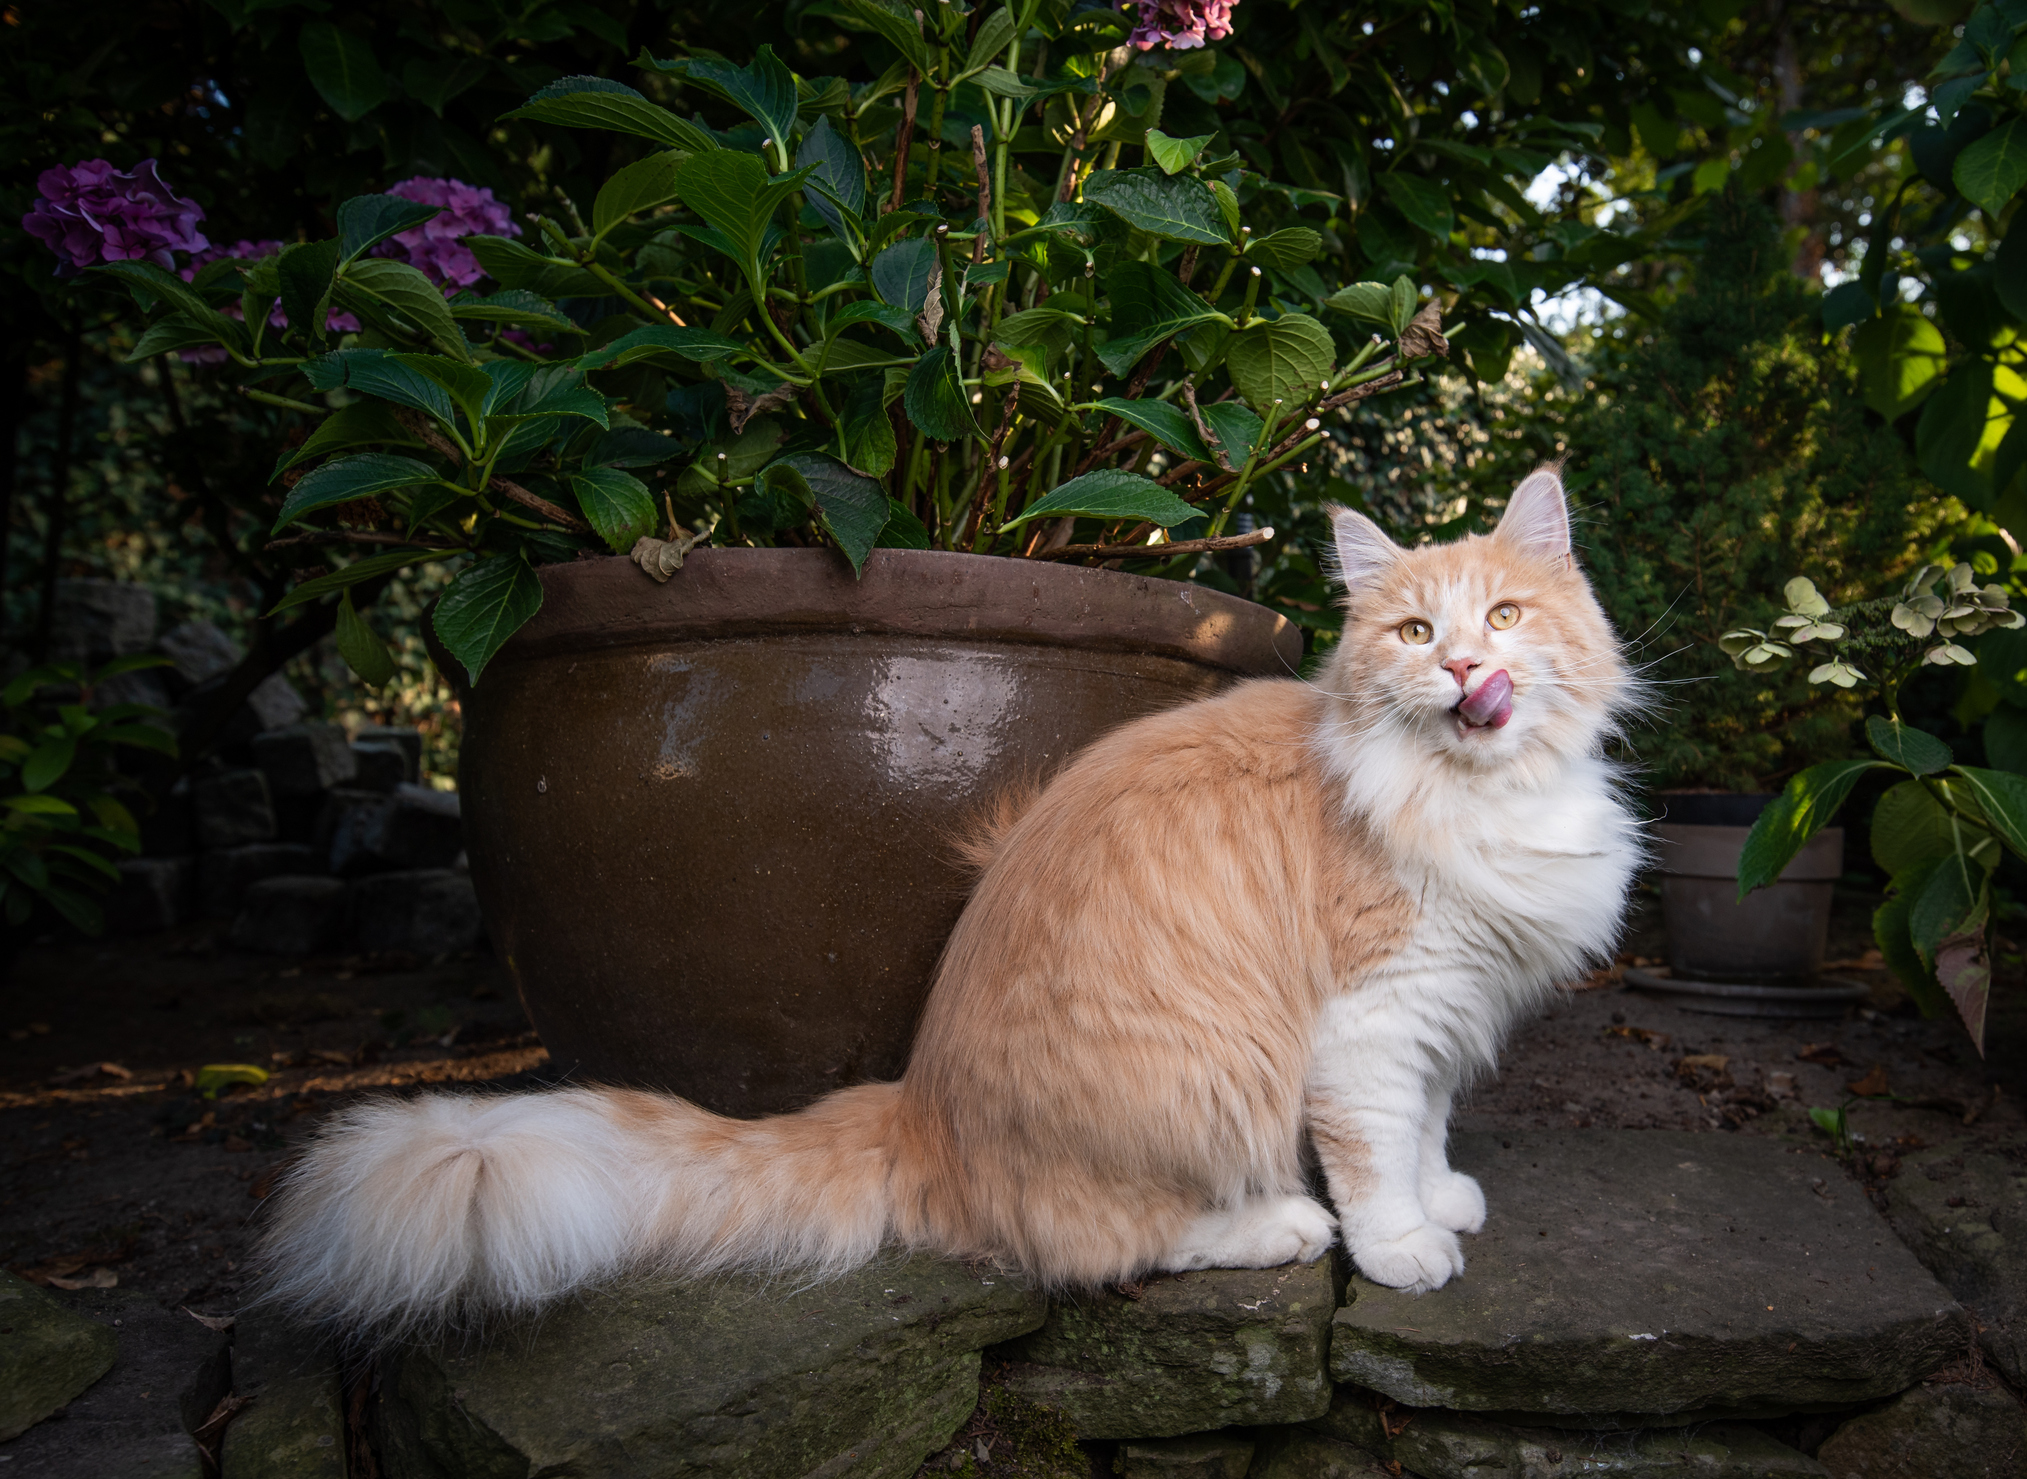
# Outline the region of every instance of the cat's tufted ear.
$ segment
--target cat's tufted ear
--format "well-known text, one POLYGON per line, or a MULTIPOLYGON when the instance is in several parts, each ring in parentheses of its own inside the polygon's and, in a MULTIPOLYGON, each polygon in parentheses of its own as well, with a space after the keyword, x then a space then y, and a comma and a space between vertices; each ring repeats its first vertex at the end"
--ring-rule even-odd
POLYGON ((1532 556, 1549 559, 1568 556, 1571 551, 1571 533, 1562 484, 1558 470, 1543 467, 1528 476, 1516 487, 1497 526, 1494 537, 1532 556))
POLYGON ((1364 515, 1342 507, 1334 507, 1329 510, 1334 525, 1334 539, 1340 576, 1348 590, 1355 591, 1390 566, 1402 553, 1379 526, 1364 515))

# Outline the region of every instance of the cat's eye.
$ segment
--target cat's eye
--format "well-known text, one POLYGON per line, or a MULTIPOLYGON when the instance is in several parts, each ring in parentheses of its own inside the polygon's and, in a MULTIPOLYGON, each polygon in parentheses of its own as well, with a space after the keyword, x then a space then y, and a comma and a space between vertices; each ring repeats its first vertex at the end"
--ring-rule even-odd
POLYGON ((1412 619, 1400 625, 1399 634, 1404 641, 1413 645, 1425 645, 1432 640, 1433 630, 1430 624, 1418 619, 1412 619))
POLYGON ((1494 607, 1487 617, 1489 625, 1495 629, 1503 630, 1510 628, 1516 624, 1520 616, 1520 608, 1512 602, 1505 602, 1494 607))

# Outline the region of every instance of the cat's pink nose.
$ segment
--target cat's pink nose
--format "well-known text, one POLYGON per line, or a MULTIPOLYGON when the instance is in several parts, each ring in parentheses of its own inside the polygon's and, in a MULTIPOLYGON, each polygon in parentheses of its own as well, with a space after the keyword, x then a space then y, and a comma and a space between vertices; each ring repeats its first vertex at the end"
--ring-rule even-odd
POLYGON ((1444 661, 1441 666, 1452 673, 1461 691, 1465 688, 1469 673, 1480 664, 1480 660, 1472 657, 1456 657, 1444 661))

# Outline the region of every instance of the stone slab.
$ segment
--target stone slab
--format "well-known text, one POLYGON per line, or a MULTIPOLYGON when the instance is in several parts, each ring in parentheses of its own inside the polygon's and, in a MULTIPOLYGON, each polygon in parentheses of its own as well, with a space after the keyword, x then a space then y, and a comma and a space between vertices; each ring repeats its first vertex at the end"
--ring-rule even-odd
POLYGON ((271 877, 317 875, 324 872, 324 856, 320 850, 302 844, 283 842, 264 842, 210 850, 200 856, 197 867, 197 907, 205 917, 230 921, 236 916, 246 892, 256 883, 271 877))
POLYGON ((404 783, 387 795, 344 787, 329 792, 319 828, 329 850, 330 872, 351 878, 371 873, 449 867, 463 851, 459 796, 404 783))
POLYGON ((1818 1457, 1832 1479, 2015 1479, 2027 1474, 2027 1413, 2016 1398, 1995 1382, 1983 1387, 1967 1384, 1920 1385, 1877 1410, 1849 1420, 1822 1444, 1818 1457))
POLYGON ((1135 1299, 1110 1291, 1060 1299, 1041 1328, 995 1353, 1011 1363, 1005 1384, 1026 1399, 1059 1410, 1086 1439, 1163 1437, 1240 1425, 1298 1422, 1321 1414, 1329 1404, 1330 1384, 1325 1369, 1330 1319, 1338 1298, 1330 1261, 1261 1270, 1210 1270, 1150 1278, 1135 1299))
POLYGON ((1122 1479, 1245 1479, 1257 1446, 1252 1435, 1242 1432, 1215 1432, 1168 1438, 1129 1441, 1119 1444, 1112 1471, 1122 1479))
POLYGON ((351 784, 358 766, 344 729, 329 722, 300 722, 257 735, 251 743, 255 765, 266 775, 271 795, 276 799, 316 795, 332 787, 351 784))
POLYGON ((1421 1479, 1402 1470, 1398 1474, 1384 1466, 1383 1462, 1359 1447, 1300 1426, 1262 1430, 1246 1479, 1421 1479))
POLYGON ((71 1310, 43 1289, 10 1273, 0 1271, 0 1441, 14 1438, 69 1403, 107 1373, 115 1362, 118 1344, 114 1331, 71 1310))
POLYGON ((256 1308, 239 1317, 234 1331, 233 1388, 235 1395, 252 1400, 230 1421, 220 1453, 221 1479, 346 1479, 342 1391, 336 1358, 328 1343, 283 1321, 275 1311, 256 1308))
POLYGON ((128 935, 141 935, 173 928, 189 917, 197 893, 198 861, 194 856, 126 858, 119 861, 120 885, 106 911, 108 922, 117 933, 128 935))
POLYGON ((419 730, 411 727, 363 726, 352 735, 356 746, 391 746, 404 757, 404 772, 401 779, 407 783, 419 783, 423 738, 419 730))
POLYGON ((344 938, 349 915, 349 888, 342 880, 315 876, 281 876, 263 879, 247 889, 227 937, 234 948, 270 954, 309 955, 336 949, 344 938))
POLYGON ((145 650, 154 639, 157 620, 157 600, 149 589, 132 583, 89 578, 70 578, 55 581, 47 655, 49 660, 99 664, 113 657, 135 654, 145 650))
POLYGON ((1702 1479, 1825 1479, 1821 1464, 1758 1429, 1735 1422, 1613 1433, 1514 1426, 1444 1409, 1400 1409, 1387 1402, 1384 1414, 1373 1393, 1345 1387, 1324 1418, 1311 1425, 1317 1431, 1426 1479, 1555 1479, 1574 1474, 1622 1479, 1678 1479, 1687 1473, 1702 1479))
POLYGON ((1599 1410, 1662 1414, 1708 1409, 1791 1411, 1863 1403, 1903 1390, 1962 1351, 1968 1335, 1967 1315, 1904 1246, 1833 1160, 1765 1138, 1657 1131, 1517 1131, 1456 1136, 1452 1160, 1483 1183, 1490 1211, 1485 1232, 1466 1240, 1467 1272, 1440 1290, 1418 1296, 1352 1279, 1352 1302, 1334 1318, 1330 1368, 1337 1379, 1371 1387, 1409 1406, 1554 1415, 1599 1410))
POLYGON ((919 1256, 886 1259, 829 1282, 635 1279, 598 1291, 476 1345, 452 1341, 411 1347, 387 1359, 375 1423, 386 1479, 436 1479, 437 1475, 576 1474, 645 1479, 752 1479, 820 1474, 829 1479, 904 1479, 952 1436, 979 1400, 980 1349, 1032 1329, 1044 1318, 1045 1301, 1004 1275, 919 1256))
POLYGON ((1960 1144, 1940 1146, 1904 1156, 1898 1172, 1886 1184, 1890 1217, 1915 1255, 1976 1316, 1980 1344, 1987 1358, 2015 1385, 2027 1380, 2027 1170, 1960 1144))
POLYGON ((254 768, 229 770, 197 779, 191 788, 197 842, 204 848, 224 848, 272 840, 277 827, 265 775, 254 768))
POLYGON ((355 948, 368 953, 403 952, 427 959, 475 949, 483 936, 484 922, 477 895, 469 875, 445 868, 370 875, 353 884, 353 924, 355 948))

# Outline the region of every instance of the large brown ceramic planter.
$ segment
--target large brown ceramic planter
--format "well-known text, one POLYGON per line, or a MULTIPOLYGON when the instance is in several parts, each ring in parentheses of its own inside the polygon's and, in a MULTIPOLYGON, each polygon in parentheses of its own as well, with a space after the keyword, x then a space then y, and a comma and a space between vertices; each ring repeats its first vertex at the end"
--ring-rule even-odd
POLYGON ((899 1075, 938 954, 962 904, 966 881, 953 858, 950 835, 1006 784, 1049 775, 1090 739, 1131 718, 1214 692, 1244 676, 1291 674, 1301 655, 1299 633, 1272 611, 1198 587, 1088 569, 927 551, 876 551, 860 580, 829 550, 701 550, 664 586, 619 558, 543 568, 544 606, 465 694, 461 780, 471 868, 496 945, 557 1065, 589 1080, 663 1086, 715 1110, 746 1116, 794 1107, 844 1084, 899 1075))

